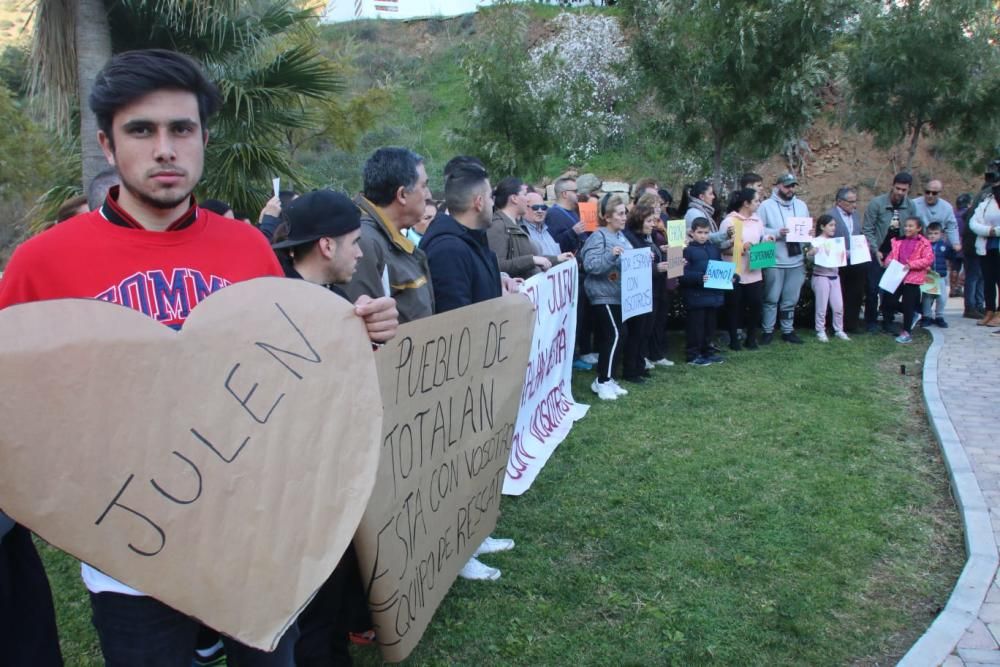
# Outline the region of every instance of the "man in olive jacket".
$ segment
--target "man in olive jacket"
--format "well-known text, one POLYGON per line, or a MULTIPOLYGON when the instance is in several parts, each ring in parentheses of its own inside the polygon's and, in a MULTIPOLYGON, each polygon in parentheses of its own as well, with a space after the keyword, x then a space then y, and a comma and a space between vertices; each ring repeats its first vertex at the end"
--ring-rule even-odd
MULTIPOLYGON (((870 333, 878 333, 878 323, 879 283, 884 272, 882 264, 884 256, 888 254, 890 237, 897 236, 905 220, 910 217, 918 217, 916 208, 908 196, 912 181, 912 176, 904 171, 896 174, 890 191, 871 200, 864 214, 862 231, 868 242, 872 260, 868 265, 868 281, 866 294, 865 315, 866 330, 870 333)), ((884 313, 883 318, 882 329, 887 332, 891 331, 891 315, 884 313)))
POLYGON ((363 253, 353 277, 343 288, 352 302, 363 293, 373 298, 388 296, 395 298, 401 324, 434 314, 434 296, 430 278, 430 270, 425 253, 404 236, 404 231, 418 222, 423 214, 426 200, 430 197, 423 158, 409 149, 397 147, 385 147, 377 150, 366 162, 363 172, 363 194, 353 200, 361 212, 361 237, 359 243, 363 253), (383 284, 388 283, 388 294, 383 284))
POLYGON ((499 183, 493 193, 495 205, 491 223, 487 230, 487 240, 490 248, 497 256, 501 272, 506 273, 512 277, 526 279, 552 266, 552 260, 539 255, 527 232, 520 226, 519 222, 527 212, 527 186, 519 179, 510 176, 499 183))

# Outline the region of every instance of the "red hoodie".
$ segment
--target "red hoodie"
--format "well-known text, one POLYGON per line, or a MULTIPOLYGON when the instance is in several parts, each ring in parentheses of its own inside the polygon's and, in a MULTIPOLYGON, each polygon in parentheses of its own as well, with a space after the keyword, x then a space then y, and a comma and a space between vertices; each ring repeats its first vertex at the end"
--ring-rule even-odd
POLYGON ((930 242, 922 235, 918 235, 911 238, 891 238, 891 251, 884 261, 886 267, 892 259, 909 265, 910 269, 904 278, 903 283, 920 285, 924 283, 927 271, 934 261, 934 253, 930 242))

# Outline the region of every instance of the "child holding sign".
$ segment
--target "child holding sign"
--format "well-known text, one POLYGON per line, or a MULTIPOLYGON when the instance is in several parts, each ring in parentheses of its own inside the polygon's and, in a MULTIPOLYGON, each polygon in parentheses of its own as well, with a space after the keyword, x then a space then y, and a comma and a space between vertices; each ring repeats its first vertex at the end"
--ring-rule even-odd
POLYGON ((904 344, 912 342, 911 331, 915 312, 920 303, 921 297, 920 286, 924 283, 926 274, 934 259, 934 254, 929 241, 921 235, 922 221, 916 217, 908 217, 903 224, 903 238, 891 238, 891 250, 882 263, 886 266, 894 260, 904 265, 908 271, 901 284, 891 296, 887 312, 891 315, 902 306, 903 318, 903 329, 895 341, 904 344))
POLYGON ((725 359, 718 355, 713 355, 709 345, 715 336, 718 309, 723 305, 723 297, 719 290, 707 289, 703 286, 708 280, 707 270, 710 260, 721 261, 721 253, 718 247, 709 241, 710 225, 709 220, 705 218, 697 218, 691 223, 692 242, 684 249, 684 257, 687 263, 681 281, 687 313, 686 326, 686 347, 688 364, 695 366, 705 366, 715 363, 722 363, 725 359))
POLYGON ((728 232, 731 227, 738 229, 739 238, 734 237, 734 247, 722 251, 725 261, 736 261, 739 279, 732 292, 726 294, 726 302, 731 349, 738 352, 741 348, 737 330, 745 327, 746 335, 745 345, 748 350, 758 349, 757 332, 762 317, 763 275, 761 270, 749 270, 749 249, 764 240, 773 240, 773 236, 765 236, 762 221, 755 215, 760 203, 758 193, 752 187, 734 191, 729 200, 729 214, 720 226, 720 231, 728 232), (736 257, 734 251, 737 247, 741 251, 736 257))
MULTIPOLYGON (((825 343, 829 341, 826 331, 826 313, 829 306, 833 312, 833 320, 834 336, 842 340, 850 340, 844 329, 844 302, 838 269, 814 264, 811 283, 815 298, 815 328, 818 341, 825 343)), ((831 215, 823 214, 816 220, 814 236, 818 238, 832 238, 836 235, 837 223, 831 215)), ((815 257, 819 249, 815 244, 807 253, 809 257, 815 257)))

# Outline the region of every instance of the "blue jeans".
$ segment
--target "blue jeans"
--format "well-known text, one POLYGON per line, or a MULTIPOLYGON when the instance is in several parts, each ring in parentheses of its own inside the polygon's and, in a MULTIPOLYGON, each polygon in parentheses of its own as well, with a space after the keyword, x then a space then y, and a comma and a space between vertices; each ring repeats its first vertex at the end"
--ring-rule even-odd
MULTIPOLYGON (((104 592, 90 594, 93 624, 97 631, 106 667, 129 667, 140 665, 147 667, 190 667, 200 623, 151 597, 104 592)), ((223 637, 228 663, 231 667, 294 667, 293 650, 299 634, 297 626, 293 624, 280 641, 275 651, 270 653, 254 649, 227 637, 223 637)))
POLYGON ((968 310, 985 310, 984 285, 980 256, 976 255, 967 255, 964 257, 965 273, 965 283, 964 290, 965 308, 968 310))

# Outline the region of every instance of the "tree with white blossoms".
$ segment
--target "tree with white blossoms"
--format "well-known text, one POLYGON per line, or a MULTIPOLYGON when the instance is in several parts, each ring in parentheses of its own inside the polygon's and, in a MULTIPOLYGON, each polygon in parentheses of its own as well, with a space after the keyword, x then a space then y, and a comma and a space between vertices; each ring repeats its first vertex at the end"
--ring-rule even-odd
POLYGON ((585 160, 623 135, 627 116, 624 109, 633 95, 635 80, 631 67, 627 42, 617 19, 613 16, 562 12, 547 25, 553 33, 530 50, 530 59, 534 67, 534 76, 527 81, 529 90, 538 96, 555 97, 558 103, 558 112, 550 121, 560 139, 561 149, 571 162, 585 160))

